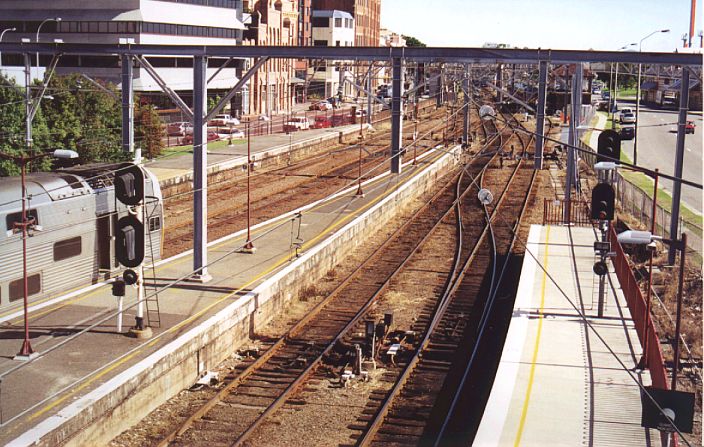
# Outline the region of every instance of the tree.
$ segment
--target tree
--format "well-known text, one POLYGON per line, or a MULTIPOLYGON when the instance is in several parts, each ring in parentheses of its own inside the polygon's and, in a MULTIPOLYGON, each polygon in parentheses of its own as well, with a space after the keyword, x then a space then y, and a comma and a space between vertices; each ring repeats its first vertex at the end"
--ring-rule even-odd
POLYGON ((409 47, 426 47, 427 45, 416 38, 415 37, 403 35, 402 37, 406 40, 406 46, 409 47))
POLYGON ((105 88, 114 92, 113 96, 88 83, 78 74, 64 76, 54 76, 49 86, 49 91, 54 99, 42 103, 42 108, 52 131, 52 142, 56 147, 74 150, 78 152, 81 163, 124 160, 127 156, 122 152, 120 143, 121 129, 121 104, 115 86, 109 83, 101 83, 105 88))
POLYGON ((164 132, 163 123, 154 106, 150 104, 143 104, 139 101, 136 102, 135 120, 136 124, 135 129, 135 137, 137 147, 141 147, 143 156, 150 158, 154 158, 161 154, 165 146, 163 140, 164 132))
MULTIPOLYGON (((0 73, 0 152, 9 155, 18 156, 26 152, 25 98, 23 88, 19 86, 12 80, 0 73)), ((37 113, 32 123, 32 151, 43 151, 49 149, 49 134, 45 119, 40 109, 37 113)), ((0 176, 20 175, 20 166, 9 160, 0 160, 0 176)), ((45 170, 50 168, 51 162, 47 159, 33 163, 32 170, 45 170)))

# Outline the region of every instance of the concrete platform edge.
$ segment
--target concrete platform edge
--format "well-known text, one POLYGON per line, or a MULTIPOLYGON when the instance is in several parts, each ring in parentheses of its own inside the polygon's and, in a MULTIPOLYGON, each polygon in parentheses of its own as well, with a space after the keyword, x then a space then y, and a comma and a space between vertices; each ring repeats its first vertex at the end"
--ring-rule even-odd
POLYGON ((416 175, 397 190, 336 232, 330 237, 224 309, 162 348, 41 422, 9 443, 10 446, 40 445, 104 445, 170 398, 193 383, 200 372, 213 367, 232 354, 257 325, 266 323, 280 306, 331 268, 362 240, 355 237, 362 232, 371 232, 382 225, 411 200, 430 186, 439 177, 446 173, 446 167, 458 163, 459 146, 416 175))

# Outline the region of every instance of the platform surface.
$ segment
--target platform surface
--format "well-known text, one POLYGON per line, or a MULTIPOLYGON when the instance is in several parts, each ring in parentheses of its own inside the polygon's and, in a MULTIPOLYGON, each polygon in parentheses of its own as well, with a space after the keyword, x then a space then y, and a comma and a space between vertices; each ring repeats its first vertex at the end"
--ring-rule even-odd
POLYGON ((478 447, 501 446, 639 446, 660 445, 659 433, 640 427, 641 407, 639 383, 645 386, 650 385, 649 373, 634 369, 640 359, 641 349, 628 308, 612 268, 607 276, 604 315, 598 319, 598 280, 592 269, 595 260, 593 244, 596 239, 594 229, 532 225, 529 237, 512 317, 501 359, 489 400, 473 445, 478 447))
MULTIPOLYGON (((0 313, 0 445, 24 436, 16 446, 33 442, 27 431, 52 415, 54 420, 61 420, 65 408, 137 364, 205 321, 296 260, 296 241, 300 244, 299 254, 303 254, 321 244, 332 234, 374 206, 429 166, 431 162, 444 155, 444 151, 430 151, 420 159, 417 167, 405 164, 401 175, 383 175, 364 183, 365 197, 356 197, 356 182, 336 196, 321 201, 303 212, 300 219, 292 212, 253 227, 252 236, 257 251, 253 254, 239 252, 246 239, 246 231, 210 243, 208 249, 209 274, 214 278, 205 284, 187 282, 159 293, 161 327, 155 329, 152 339, 143 340, 127 337, 126 332, 134 324, 136 293, 132 287, 127 288, 122 332, 117 331, 117 319, 111 315, 117 310, 117 299, 111 293, 111 284, 101 283, 72 295, 58 296, 30 303, 30 337, 33 349, 43 355, 30 362, 12 360, 22 344, 23 334, 22 310, 19 303, 0 313), (74 334, 96 323, 96 327, 74 339, 74 334)), ((156 269, 157 284, 162 287, 192 272, 193 261, 191 251, 157 263, 156 269)), ((152 277, 152 271, 148 269, 144 277, 152 277)))

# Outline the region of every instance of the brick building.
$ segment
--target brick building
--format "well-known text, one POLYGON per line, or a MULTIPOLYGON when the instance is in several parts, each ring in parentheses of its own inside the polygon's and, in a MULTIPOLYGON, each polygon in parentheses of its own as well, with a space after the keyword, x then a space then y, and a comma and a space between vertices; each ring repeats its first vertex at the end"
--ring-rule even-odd
MULTIPOLYGON (((244 0, 243 9, 249 13, 249 19, 246 23, 247 27, 243 37, 243 45, 259 45, 294 46, 299 44, 299 2, 295 0, 244 0)), ((294 73, 295 60, 285 59, 275 59, 267 62, 252 76, 248 88, 246 113, 253 114, 268 114, 286 112, 290 112, 295 99, 296 80, 294 73)))

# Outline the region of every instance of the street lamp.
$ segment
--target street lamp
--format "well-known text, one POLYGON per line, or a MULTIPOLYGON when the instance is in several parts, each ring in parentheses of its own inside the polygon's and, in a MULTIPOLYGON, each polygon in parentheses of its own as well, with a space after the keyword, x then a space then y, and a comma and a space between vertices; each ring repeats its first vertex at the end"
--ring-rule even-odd
MULTIPOLYGON (((618 62, 616 62, 615 78, 612 91, 610 96, 609 107, 609 112, 611 113, 612 125, 612 129, 615 129, 615 125, 616 127, 614 116, 617 103, 616 101, 618 80, 618 62)), ((622 51, 632 46, 638 45, 634 42, 623 46, 618 49, 618 51, 622 51)))
MULTIPOLYGON (((633 164, 637 166, 637 153, 638 135, 639 113, 640 98, 641 80, 641 68, 642 64, 640 62, 638 65, 637 89, 636 104, 636 121, 634 127, 634 159, 633 164)), ((654 31, 640 40, 639 43, 639 51, 640 53, 643 41, 657 33, 668 33, 671 31, 668 29, 654 31)))
MULTIPOLYGON (((60 17, 56 17, 52 18, 48 18, 42 21, 38 27, 36 35, 36 43, 39 43, 39 36, 41 28, 44 24, 50 21, 60 22, 63 19, 60 17)), ((39 78, 39 52, 36 53, 37 63, 37 78, 39 78)))
MULTIPOLYGON (((14 26, 13 28, 9 28, 5 29, 0 32, 0 42, 2 42, 2 39, 5 33, 8 32, 12 32, 16 31, 16 28, 14 26)), ((2 55, 0 52, 0 67, 2 67, 2 55)))
POLYGON ((52 156, 61 159, 74 159, 78 158, 78 154, 74 151, 68 150, 56 150, 52 153, 43 153, 32 155, 25 155, 13 156, 6 154, 0 153, 0 158, 12 161, 21 165, 21 187, 22 203, 21 222, 15 222, 10 234, 11 235, 21 231, 23 247, 22 251, 23 267, 23 295, 24 317, 24 340, 20 351, 14 358, 18 360, 30 360, 35 352, 32 348, 29 337, 28 312, 28 285, 27 262, 27 246, 28 230, 33 227, 35 223, 35 219, 27 215, 26 168, 28 164, 39 159, 52 156))

